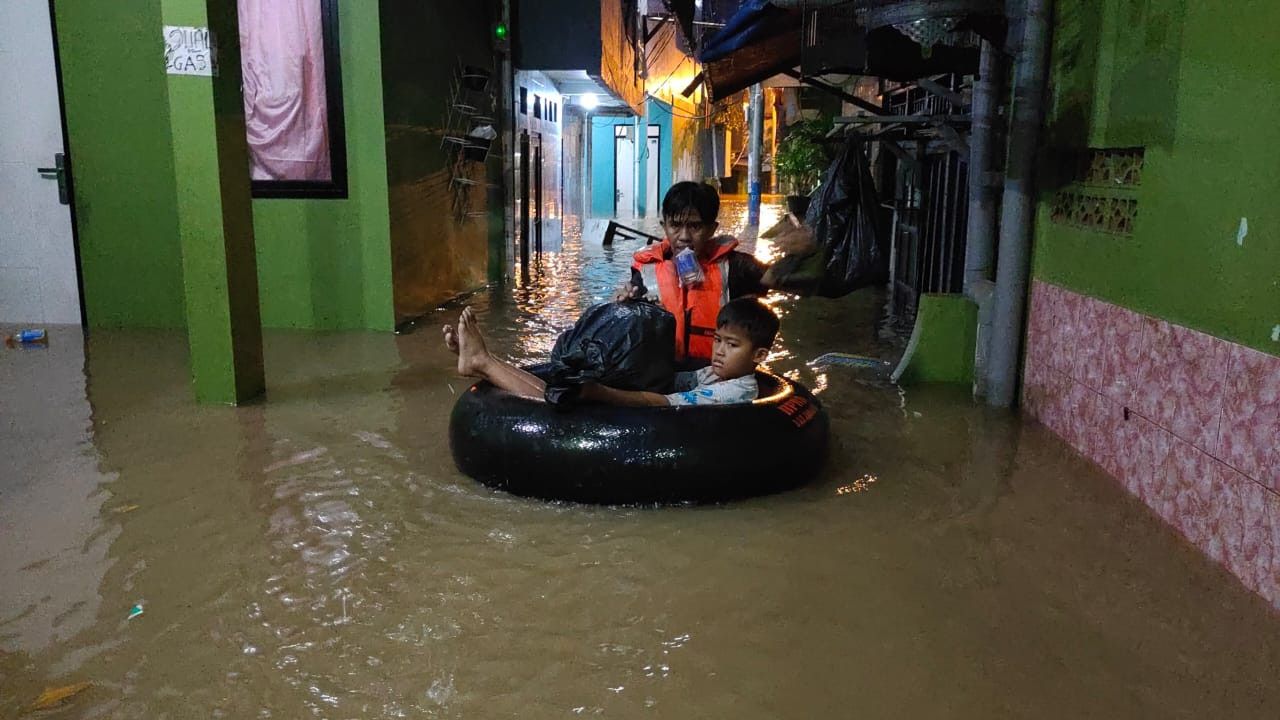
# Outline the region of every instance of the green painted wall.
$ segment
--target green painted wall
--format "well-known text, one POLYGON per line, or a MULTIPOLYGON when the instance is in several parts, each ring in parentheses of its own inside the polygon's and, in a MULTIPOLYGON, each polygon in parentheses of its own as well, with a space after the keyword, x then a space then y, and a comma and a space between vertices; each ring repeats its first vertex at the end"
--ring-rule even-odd
POLYGON ((55 4, 58 41, 75 184, 75 200, 88 321, 91 327, 181 327, 185 322, 177 207, 161 29, 161 0, 134 0, 106 3, 99 0, 60 0, 55 4))
POLYGON ((1280 24, 1280 6, 1268 0, 1239 0, 1229 3, 1199 3, 1182 0, 1058 0, 1047 142, 1051 151, 1088 147, 1146 147, 1136 229, 1130 238, 1062 226, 1049 221, 1049 202, 1062 179, 1054 169, 1056 152, 1045 153, 1034 265, 1036 277, 1273 354, 1280 354, 1280 343, 1272 339, 1273 328, 1280 324, 1280 162, 1280 125, 1272 120, 1280 111, 1280 45, 1267 41, 1261 30, 1280 24), (1238 245, 1237 232, 1242 217, 1248 219, 1248 236, 1238 245))
MULTIPOLYGON (((483 182, 499 182, 498 152, 491 151, 488 170, 473 165, 468 176, 482 183, 466 190, 468 199, 458 206, 441 141, 450 103, 450 87, 458 63, 493 68, 491 37, 493 2, 450 3, 415 0, 381 0, 381 97, 385 123, 386 175, 390 213, 390 236, 395 314, 399 320, 419 316, 453 295, 483 285, 488 278, 490 223, 496 221, 496 213, 489 212, 490 197, 483 182), (457 206, 477 215, 458 218, 457 206)), ((480 108, 497 122, 500 139, 506 130, 497 108, 480 108)), ((502 83, 494 76, 489 84, 495 94, 502 83)))
POLYGON ((382 73, 378 6, 376 2, 339 2, 339 24, 349 183, 348 199, 258 199, 253 202, 262 318, 264 326, 318 329, 391 329, 393 325, 390 238, 381 81, 382 73))
MULTIPOLYGON (((502 245, 501 204, 487 216, 456 222, 438 137, 453 68, 459 58, 482 65, 491 62, 489 3, 439 6, 401 0, 380 2, 341 2, 339 19, 350 197, 342 200, 254 200, 252 204, 262 324, 266 326, 317 329, 392 329, 398 304, 401 316, 411 316, 454 294, 483 284, 490 274, 488 244, 502 245)), ((57 0, 57 20, 76 185, 76 200, 89 321, 94 327, 185 326, 181 248, 178 237, 178 204, 167 86, 162 61, 161 0, 57 0)), ((471 208, 482 212, 495 203, 480 187, 471 208)), ((499 180, 501 157, 493 153, 488 179, 499 180)))

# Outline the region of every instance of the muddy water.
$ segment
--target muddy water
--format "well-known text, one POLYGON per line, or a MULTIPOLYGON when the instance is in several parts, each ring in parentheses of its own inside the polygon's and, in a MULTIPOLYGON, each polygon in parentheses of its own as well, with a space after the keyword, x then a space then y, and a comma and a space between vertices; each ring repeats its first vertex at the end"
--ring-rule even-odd
MULTIPOLYGON (((832 415, 835 447, 826 475, 801 491, 722 507, 655 510, 554 506, 503 496, 477 486, 453 470, 444 436, 449 406, 462 388, 435 336, 452 309, 427 319, 414 335, 267 333, 269 402, 239 409, 194 407, 189 398, 183 337, 165 332, 102 332, 83 347, 75 332, 58 331, 47 350, 0 352, 0 716, 17 716, 44 688, 92 682, 49 718, 492 718, 502 717, 967 718, 1032 717, 1275 718, 1280 704, 1280 619, 1041 428, 971 405, 961 392, 936 388, 899 391, 865 370, 808 364, 829 350, 891 356, 897 341, 880 330, 880 298, 865 292, 837 302, 778 299, 785 336, 770 364, 818 388, 832 415)), ((473 298, 497 352, 521 360, 545 354, 558 329, 617 282, 632 246, 600 249, 591 223, 543 258, 528 282, 473 298)))

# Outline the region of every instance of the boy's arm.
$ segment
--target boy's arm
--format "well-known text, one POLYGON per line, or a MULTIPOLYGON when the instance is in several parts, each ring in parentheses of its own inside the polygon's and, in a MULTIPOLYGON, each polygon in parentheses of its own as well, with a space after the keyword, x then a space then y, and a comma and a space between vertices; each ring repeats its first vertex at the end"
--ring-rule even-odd
POLYGON ((615 389, 601 384, 592 382, 584 385, 580 395, 582 399, 614 405, 634 407, 668 406, 669 402, 666 396, 655 393, 640 391, 627 391, 615 389))

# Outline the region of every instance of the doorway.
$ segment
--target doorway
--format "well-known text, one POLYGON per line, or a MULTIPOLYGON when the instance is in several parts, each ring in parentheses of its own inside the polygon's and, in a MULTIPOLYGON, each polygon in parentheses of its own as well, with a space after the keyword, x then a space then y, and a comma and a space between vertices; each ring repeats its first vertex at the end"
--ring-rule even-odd
POLYGON ((661 167, 660 157, 661 139, 661 126, 656 124, 649 124, 647 131, 646 186, 646 214, 650 217, 657 217, 660 213, 660 179, 659 175, 661 167))
POLYGON ((633 134, 634 126, 620 124, 615 126, 615 153, 614 216, 629 217, 634 214, 635 202, 635 144, 633 134))
POLYGON ((69 165, 66 152, 50 2, 46 0, 5 0, 0 10, 0 92, 6 98, 22 98, 22 102, 7 102, 0 106, 0 322, 20 324, 81 324, 83 320, 71 207, 69 165))

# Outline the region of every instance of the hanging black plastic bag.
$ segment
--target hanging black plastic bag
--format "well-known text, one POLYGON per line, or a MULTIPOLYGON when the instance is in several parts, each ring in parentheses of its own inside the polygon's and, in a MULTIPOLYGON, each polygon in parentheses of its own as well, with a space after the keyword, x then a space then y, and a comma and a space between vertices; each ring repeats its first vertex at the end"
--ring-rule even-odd
POLYGON ((594 381, 616 389, 665 393, 670 391, 674 375, 675 318, 660 306, 646 302, 604 303, 590 307, 581 315, 573 327, 561 334, 552 350, 545 397, 548 403, 566 407, 576 399, 584 382, 594 381))
POLYGON ((816 249, 810 252, 784 254, 770 269, 770 279, 773 286, 781 290, 807 295, 840 297, 861 288, 884 283, 888 276, 888 253, 878 220, 878 202, 867 159, 859 142, 849 141, 825 172, 819 186, 811 197, 804 219, 804 231, 811 234, 816 249))
POLYGON ((862 288, 886 282, 888 277, 888 252, 885 234, 881 231, 878 216, 878 200, 868 161, 861 142, 849 140, 826 172, 811 202, 805 217, 805 224, 812 229, 823 254, 824 270, 815 293, 825 297, 840 297, 862 288))

